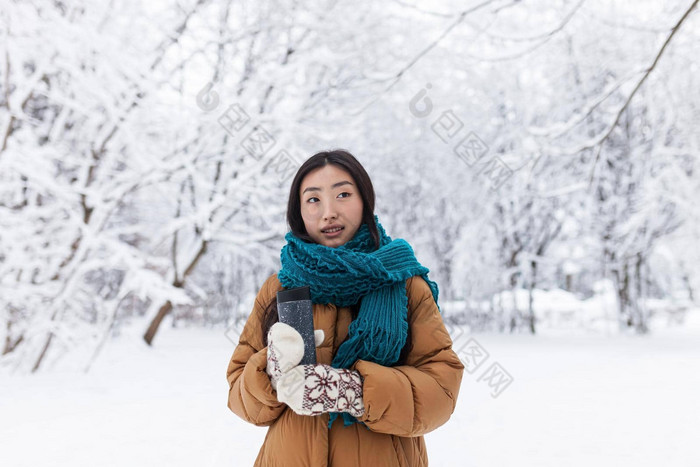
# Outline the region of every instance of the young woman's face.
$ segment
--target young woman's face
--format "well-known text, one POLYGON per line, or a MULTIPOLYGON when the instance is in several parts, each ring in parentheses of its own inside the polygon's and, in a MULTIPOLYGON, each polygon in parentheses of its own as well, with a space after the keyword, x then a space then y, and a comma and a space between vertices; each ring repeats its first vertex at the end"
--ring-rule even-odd
POLYGON ((363 212, 362 200, 354 180, 347 171, 329 164, 309 172, 302 181, 300 190, 301 214, 307 231, 314 241, 325 246, 336 247, 343 245, 352 238, 361 225, 363 212), (330 227, 336 225, 343 228, 338 232, 324 232, 330 227))

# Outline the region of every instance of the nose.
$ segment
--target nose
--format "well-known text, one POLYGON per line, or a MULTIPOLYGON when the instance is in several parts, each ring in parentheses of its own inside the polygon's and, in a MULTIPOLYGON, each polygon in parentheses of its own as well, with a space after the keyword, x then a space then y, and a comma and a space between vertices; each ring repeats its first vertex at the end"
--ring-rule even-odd
POLYGON ((329 219, 333 219, 337 218, 337 210, 335 204, 333 200, 332 200, 325 204, 323 215, 325 221, 328 221, 329 219))

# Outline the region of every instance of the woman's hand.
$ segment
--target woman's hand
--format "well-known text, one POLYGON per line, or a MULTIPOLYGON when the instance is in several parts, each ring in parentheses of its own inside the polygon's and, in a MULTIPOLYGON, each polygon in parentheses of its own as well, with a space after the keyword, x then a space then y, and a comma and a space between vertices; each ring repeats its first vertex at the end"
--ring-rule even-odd
MULTIPOLYGON (((266 371, 270 378, 271 384, 274 389, 277 389, 277 382, 284 373, 297 366, 303 357, 304 351, 304 345, 302 336, 293 327, 281 322, 274 323, 268 332, 267 340, 268 346, 266 371)), ((315 345, 317 347, 324 341, 324 331, 319 329, 314 331, 315 345)))
POLYGON ((284 373, 277 383, 278 400, 285 403, 299 415, 319 415, 326 412, 347 412, 354 416, 359 417, 364 414, 363 392, 362 388, 363 382, 360 373, 355 370, 334 368, 325 364, 299 365, 284 373))

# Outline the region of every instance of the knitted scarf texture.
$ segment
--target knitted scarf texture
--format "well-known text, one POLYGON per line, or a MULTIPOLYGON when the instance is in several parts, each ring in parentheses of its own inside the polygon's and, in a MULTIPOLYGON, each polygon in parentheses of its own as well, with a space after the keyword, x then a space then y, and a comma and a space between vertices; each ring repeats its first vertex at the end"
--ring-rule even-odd
MULTIPOLYGON (((311 303, 334 304, 339 307, 351 306, 362 299, 357 317, 349 326, 347 339, 341 344, 331 364, 335 368, 349 368, 359 359, 376 363, 385 366, 391 366, 397 362, 407 337, 407 299, 405 280, 419 274, 429 285, 434 299, 437 305, 439 289, 437 284, 428 278, 429 269, 418 262, 409 243, 399 238, 392 240, 374 215, 380 238, 380 245, 377 250, 366 223, 362 224, 351 240, 336 248, 314 243, 309 243, 288 232, 285 237, 287 242, 281 251, 281 269, 278 273, 278 279, 285 289, 304 286, 310 286, 311 303)), ((343 416, 345 427, 358 422, 356 418, 345 412, 332 412, 329 418, 328 429, 339 415, 343 416)))

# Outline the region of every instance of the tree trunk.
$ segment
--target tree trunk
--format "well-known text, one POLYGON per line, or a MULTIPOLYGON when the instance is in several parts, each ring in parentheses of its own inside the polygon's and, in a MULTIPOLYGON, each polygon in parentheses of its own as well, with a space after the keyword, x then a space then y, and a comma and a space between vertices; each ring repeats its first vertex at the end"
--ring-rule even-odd
POLYGON ((689 299, 692 303, 695 303, 694 292, 693 288, 690 281, 689 275, 687 273, 683 275, 683 280, 685 284, 688 291, 689 299))
POLYGON ((532 271, 530 284, 529 291, 529 301, 528 305, 529 317, 529 321, 530 331, 532 335, 536 334, 535 325, 535 317, 533 303, 533 292, 536 284, 537 276, 537 265, 536 261, 531 261, 531 271, 532 271))
POLYGON ((618 302, 618 317, 620 329, 621 331, 632 326, 632 318, 629 311, 629 285, 628 266, 626 262, 622 266, 622 268, 617 268, 612 271, 615 279, 615 286, 618 302))
POLYGON ((39 357, 35 363, 35 364, 31 371, 32 373, 36 372, 39 368, 43 359, 45 356, 49 347, 51 342, 54 335, 51 331, 42 350, 39 357))
POLYGON ((172 303, 168 300, 159 310, 157 314, 150 324, 146 332, 143 337, 146 342, 150 347, 154 338, 163 319, 171 312, 172 308, 172 303))
POLYGON ((23 341, 24 336, 22 333, 13 343, 12 340, 11 333, 12 323, 11 319, 8 319, 7 324, 7 334, 5 340, 5 344, 1 355, 5 355, 11 352, 23 341))
MULTIPOLYGON (((197 253, 183 273, 181 277, 177 277, 176 246, 177 238, 175 235, 173 245, 173 267, 176 274, 173 283, 173 287, 182 288, 186 279, 193 271, 199 261, 207 251, 208 245, 208 241, 204 241, 203 240, 197 253)), ((155 317, 152 321, 143 337, 147 344, 150 346, 159 327, 162 321, 168 313, 170 313, 173 307, 172 303, 168 300, 160 309, 155 317)))
POLYGON ((636 295, 634 303, 635 321, 635 328, 638 333, 643 334, 648 333, 648 328, 646 306, 643 302, 644 295, 647 295, 643 289, 643 275, 642 270, 644 263, 644 255, 640 252, 636 255, 635 269, 636 295))

